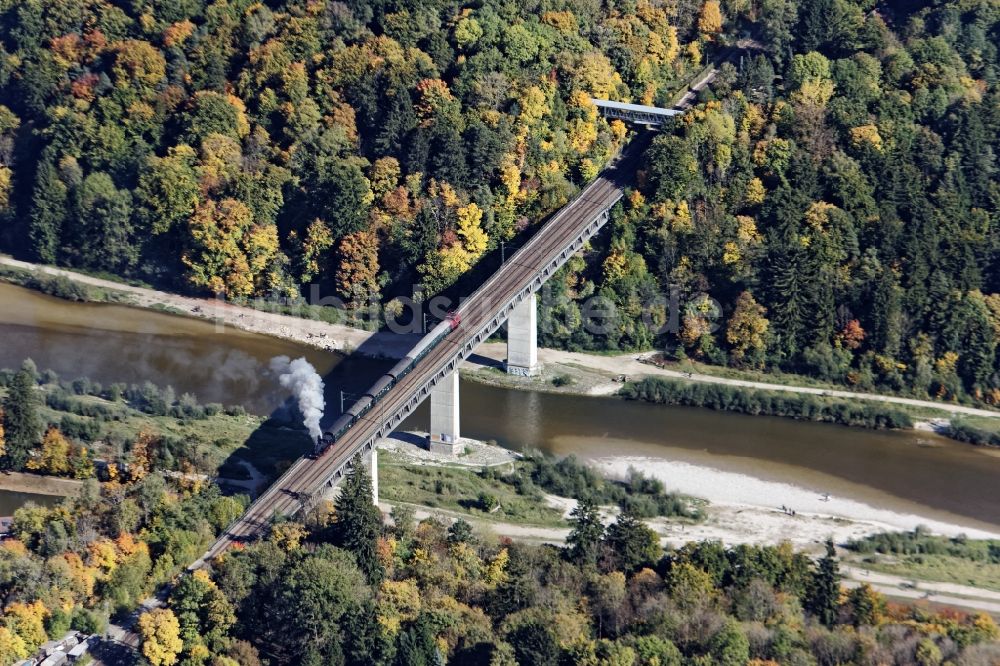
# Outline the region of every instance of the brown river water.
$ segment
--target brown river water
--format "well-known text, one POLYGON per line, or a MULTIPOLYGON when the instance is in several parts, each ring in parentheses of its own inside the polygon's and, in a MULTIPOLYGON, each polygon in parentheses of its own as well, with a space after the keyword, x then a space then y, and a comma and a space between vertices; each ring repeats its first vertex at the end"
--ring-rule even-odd
MULTIPOLYGON (((686 408, 674 408, 618 400, 511 390, 466 382, 462 383, 462 435, 498 442, 513 449, 535 448, 587 458, 617 455, 669 458, 815 488, 902 511, 924 509, 970 519, 970 524, 1000 526, 1000 452, 954 442, 924 432, 881 432, 766 417, 753 417, 686 408)), ((306 356, 326 378, 329 422, 339 409, 340 389, 358 393, 380 372, 381 364, 342 357, 281 340, 227 328, 219 333, 213 323, 123 306, 70 303, 0 282, 0 367, 17 367, 25 357, 32 357, 40 369, 50 368, 69 379, 84 375, 102 383, 149 381, 196 394, 200 401, 242 405, 261 415, 279 407, 287 396, 266 371, 267 361, 275 355, 306 356)), ((426 403, 404 426, 413 429, 427 429, 426 403)))

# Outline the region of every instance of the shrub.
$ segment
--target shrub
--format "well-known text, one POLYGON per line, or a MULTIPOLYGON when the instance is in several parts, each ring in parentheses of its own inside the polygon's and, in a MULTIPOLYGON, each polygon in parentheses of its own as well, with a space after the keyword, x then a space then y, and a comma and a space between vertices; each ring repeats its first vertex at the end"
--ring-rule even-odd
POLYGON ((606 479, 574 456, 558 459, 541 454, 534 454, 526 457, 525 462, 530 465, 528 474, 520 474, 508 481, 517 487, 519 494, 531 496, 537 493, 537 488, 560 496, 578 499, 588 499, 597 504, 616 504, 624 508, 630 508, 638 517, 675 516, 696 518, 700 515, 697 509, 691 507, 689 501, 681 495, 666 492, 662 483, 633 469, 625 482, 606 479))
POLYGON ((478 497, 478 500, 480 507, 484 512, 491 513, 499 509, 500 503, 497 497, 491 494, 485 492, 481 492, 478 497))
POLYGON ((101 421, 96 419, 88 420, 83 420, 67 415, 62 417, 58 425, 59 430, 66 436, 70 438, 85 442, 93 442, 100 436, 101 428, 101 421))
POLYGON ((755 415, 769 415, 877 429, 896 429, 913 427, 912 419, 906 412, 883 404, 859 403, 807 394, 801 395, 788 392, 761 390, 710 383, 688 383, 656 377, 648 377, 640 381, 628 384, 619 392, 625 398, 669 405, 690 406, 755 415))
POLYGON ((977 445, 1000 446, 1000 433, 991 432, 977 427, 959 419, 954 419, 951 422, 947 432, 948 437, 962 442, 971 443, 977 445))
POLYGON ((953 538, 929 535, 927 529, 919 526, 911 532, 881 533, 850 542, 846 546, 856 552, 868 554, 873 553, 916 556, 923 555, 943 555, 985 563, 1000 564, 1000 540, 970 540, 961 534, 953 538))
POLYGON ((63 276, 34 275, 25 282, 28 287, 59 298, 79 302, 90 300, 90 293, 86 287, 63 276))
POLYGON ((574 382, 573 378, 566 374, 562 374, 557 376, 552 379, 552 384, 557 387, 568 386, 573 384, 574 382))

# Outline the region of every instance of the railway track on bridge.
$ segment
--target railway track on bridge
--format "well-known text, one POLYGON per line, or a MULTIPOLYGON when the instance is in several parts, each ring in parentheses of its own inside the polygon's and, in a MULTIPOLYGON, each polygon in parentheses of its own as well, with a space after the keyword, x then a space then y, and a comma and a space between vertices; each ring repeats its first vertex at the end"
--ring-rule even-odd
POLYGON ((300 458, 251 505, 241 518, 228 527, 215 543, 190 569, 203 567, 235 543, 249 540, 260 534, 276 515, 294 515, 307 506, 315 496, 342 476, 350 462, 358 454, 370 450, 425 399, 436 382, 457 370, 458 364, 505 321, 514 305, 539 289, 544 281, 605 224, 611 208, 623 197, 625 188, 631 183, 649 139, 648 134, 639 134, 623 151, 616 163, 604 171, 569 203, 552 216, 515 254, 459 307, 460 323, 434 346, 318 459, 300 458))

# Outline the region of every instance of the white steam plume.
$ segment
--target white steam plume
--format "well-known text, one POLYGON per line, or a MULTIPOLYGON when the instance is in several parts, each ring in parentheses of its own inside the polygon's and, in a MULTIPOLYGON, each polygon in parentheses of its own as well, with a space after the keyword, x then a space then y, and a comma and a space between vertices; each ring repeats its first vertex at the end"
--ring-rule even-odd
POLYGON ((299 409, 303 416, 305 425, 314 439, 321 435, 320 422, 325 409, 324 390, 324 382, 315 369, 304 357, 292 360, 282 355, 273 358, 270 362, 270 369, 279 375, 279 382, 285 388, 291 390, 296 397, 299 409))

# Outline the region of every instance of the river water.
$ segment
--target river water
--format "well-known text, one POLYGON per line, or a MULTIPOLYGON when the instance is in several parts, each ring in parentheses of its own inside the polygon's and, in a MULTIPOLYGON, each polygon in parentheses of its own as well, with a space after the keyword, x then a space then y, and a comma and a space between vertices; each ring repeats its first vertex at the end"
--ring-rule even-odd
POLYGON ((32 358, 40 369, 54 369, 64 380, 85 376, 105 384, 114 382, 139 383, 148 380, 160 385, 171 385, 178 393, 191 392, 203 403, 241 404, 256 413, 265 413, 283 400, 283 391, 265 376, 269 358, 277 355, 306 356, 322 374, 328 372, 339 362, 339 357, 279 339, 246 333, 230 326, 218 329, 211 322, 123 306, 69 302, 0 282, 0 367, 17 368, 26 357, 32 358))
MULTIPOLYGON (((513 449, 534 448, 584 457, 619 455, 657 457, 705 465, 860 499, 880 507, 903 511, 927 509, 969 519, 970 524, 1000 526, 1000 458, 993 451, 953 442, 927 433, 876 431, 615 400, 513 390, 462 382, 462 435, 498 442, 513 449)), ((32 357, 40 369, 52 368, 68 379, 84 375, 102 383, 147 381, 195 393, 201 401, 243 405, 257 413, 268 413, 282 404, 285 394, 265 369, 272 355, 306 356, 327 378, 328 422, 339 407, 340 389, 359 393, 380 370, 381 364, 352 360, 341 363, 341 357, 285 341, 226 328, 222 333, 210 322, 119 306, 71 303, 0 283, 0 367, 16 367, 26 357, 32 357)), ((426 402, 404 427, 426 430, 428 417, 426 402)))

